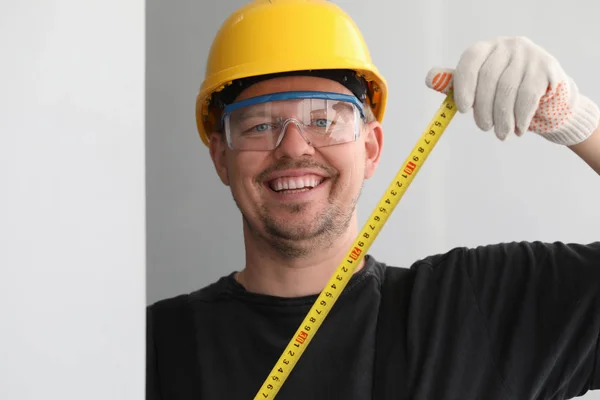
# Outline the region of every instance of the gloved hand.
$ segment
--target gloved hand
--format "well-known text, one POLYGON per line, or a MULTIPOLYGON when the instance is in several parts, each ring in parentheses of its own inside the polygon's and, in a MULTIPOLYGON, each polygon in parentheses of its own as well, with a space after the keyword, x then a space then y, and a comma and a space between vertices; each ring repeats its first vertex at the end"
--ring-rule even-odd
POLYGON ((471 46, 463 53, 455 70, 446 68, 432 68, 426 76, 426 86, 446 94, 453 87, 453 97, 459 112, 464 113, 473 108, 476 125, 486 132, 493 127, 497 137, 501 140, 505 140, 509 133, 514 133, 519 136, 529 130, 555 143, 570 146, 583 141, 591 135, 599 125, 600 111, 597 105, 586 97, 581 95, 575 83, 563 70, 555 58, 525 37, 499 37, 493 40, 478 42, 471 46))

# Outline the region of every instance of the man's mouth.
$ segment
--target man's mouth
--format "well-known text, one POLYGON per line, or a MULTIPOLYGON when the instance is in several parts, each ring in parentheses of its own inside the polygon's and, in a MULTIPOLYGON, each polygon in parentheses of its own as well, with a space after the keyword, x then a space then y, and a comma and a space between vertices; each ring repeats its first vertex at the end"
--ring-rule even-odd
POLYGON ((282 177, 271 180, 267 184, 270 189, 281 194, 286 194, 299 193, 311 190, 320 185, 327 179, 316 175, 304 175, 306 176, 288 177, 282 177))

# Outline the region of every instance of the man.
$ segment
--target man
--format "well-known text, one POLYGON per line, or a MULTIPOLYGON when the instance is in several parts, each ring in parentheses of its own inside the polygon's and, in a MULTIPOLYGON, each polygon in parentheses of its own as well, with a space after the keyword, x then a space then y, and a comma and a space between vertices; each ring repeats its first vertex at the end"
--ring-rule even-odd
MULTIPOLYGON (((197 104, 198 129, 222 182, 229 186, 242 216, 246 261, 245 267, 198 291, 156 303, 148 308, 148 399, 252 399, 358 234, 356 206, 363 181, 374 175, 383 146, 383 119, 387 93, 386 83, 372 63, 359 30, 342 10, 326 0, 253 1, 229 16, 214 40, 197 104)), ((367 254, 276 397, 280 399, 487 399, 568 399, 600 387, 599 335, 600 331, 600 242, 585 244, 522 242, 457 249, 416 262, 409 268, 390 267, 367 254)), ((501 38, 477 43, 465 50, 455 70, 431 70, 426 79, 428 87, 444 92, 453 87, 455 104, 462 114, 472 109, 477 127, 492 130, 501 140, 510 134, 534 134, 570 149, 600 175, 600 111, 594 102, 583 95, 553 57, 526 38, 501 38)))

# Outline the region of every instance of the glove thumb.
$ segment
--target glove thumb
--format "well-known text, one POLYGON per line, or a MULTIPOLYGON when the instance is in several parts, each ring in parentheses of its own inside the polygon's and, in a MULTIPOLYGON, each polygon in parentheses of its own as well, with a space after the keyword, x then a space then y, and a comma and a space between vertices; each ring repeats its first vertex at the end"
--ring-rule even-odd
POLYGON ((425 84, 430 88, 441 93, 448 94, 449 90, 451 90, 453 86, 454 69, 444 68, 431 68, 426 77, 425 84))

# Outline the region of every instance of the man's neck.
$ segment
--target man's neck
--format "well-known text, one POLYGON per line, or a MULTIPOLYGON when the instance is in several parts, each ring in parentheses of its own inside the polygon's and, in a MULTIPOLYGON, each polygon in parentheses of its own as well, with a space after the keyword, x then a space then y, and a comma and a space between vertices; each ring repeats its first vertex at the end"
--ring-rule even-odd
MULTIPOLYGON (((246 241, 246 267, 236 275, 236 280, 250 292, 282 297, 297 297, 317 294, 321 292, 348 251, 356 237, 357 229, 348 229, 343 236, 339 236, 331 243, 302 257, 291 259, 281 257, 273 251, 267 251, 259 249, 246 241)), ((355 268, 355 273, 362 269, 364 260, 355 268)))

